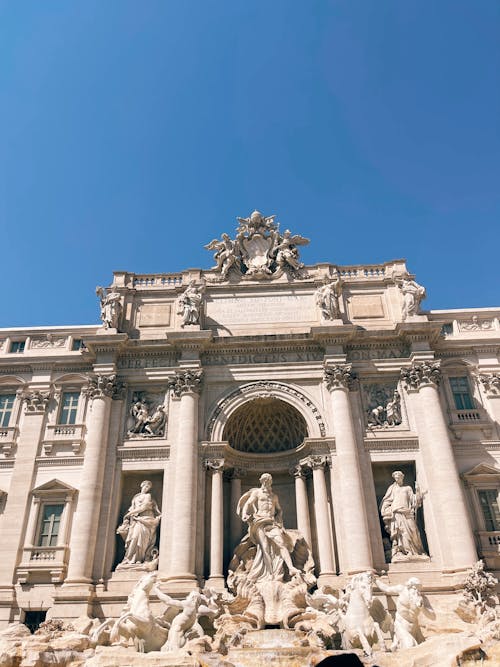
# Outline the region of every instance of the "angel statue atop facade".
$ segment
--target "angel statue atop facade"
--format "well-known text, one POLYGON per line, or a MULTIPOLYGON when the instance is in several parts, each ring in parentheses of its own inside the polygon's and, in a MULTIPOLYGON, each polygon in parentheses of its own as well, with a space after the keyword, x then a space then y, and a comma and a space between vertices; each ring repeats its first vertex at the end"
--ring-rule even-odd
POLYGON ((118 329, 118 326, 122 310, 121 300, 121 295, 117 292, 110 291, 100 286, 96 286, 96 294, 100 300, 100 315, 105 329, 118 329))
POLYGON ((278 272, 282 272, 286 270, 298 271, 304 267, 304 264, 299 261, 299 252, 297 246, 307 245, 310 241, 306 238, 299 235, 292 235, 290 230, 286 229, 282 236, 278 235, 276 242, 271 252, 271 254, 275 259, 278 268, 278 272))
POLYGON ((221 280, 225 280, 226 279, 231 268, 239 269, 238 264, 239 263, 240 251, 238 240, 232 241, 227 233, 222 233, 222 240, 215 239, 205 246, 206 249, 211 250, 215 250, 214 258, 216 262, 214 269, 220 272, 221 280))

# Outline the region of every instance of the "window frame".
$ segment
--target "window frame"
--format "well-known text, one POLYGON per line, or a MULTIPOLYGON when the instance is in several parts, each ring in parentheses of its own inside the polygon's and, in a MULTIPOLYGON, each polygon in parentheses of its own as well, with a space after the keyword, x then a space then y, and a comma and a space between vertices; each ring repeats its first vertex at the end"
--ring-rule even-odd
POLYGON ((78 418, 80 415, 81 390, 71 389, 66 389, 66 388, 60 391, 60 396, 58 403, 57 419, 56 424, 59 425, 69 425, 73 426, 79 423, 78 418), (76 405, 71 404, 68 410, 68 414, 69 416, 73 415, 74 419, 63 421, 62 418, 65 409, 64 402, 64 396, 76 396, 76 405))
POLYGON ((476 410, 473 392, 472 392, 468 374, 463 375, 448 375, 448 382, 453 402, 453 408, 456 410, 476 410), (466 391, 461 391, 459 389, 454 389, 453 382, 455 380, 457 384, 461 381, 463 381, 465 385, 466 391), (464 404, 470 401, 470 407, 464 404), (463 403, 463 405, 459 405, 459 403, 463 403))

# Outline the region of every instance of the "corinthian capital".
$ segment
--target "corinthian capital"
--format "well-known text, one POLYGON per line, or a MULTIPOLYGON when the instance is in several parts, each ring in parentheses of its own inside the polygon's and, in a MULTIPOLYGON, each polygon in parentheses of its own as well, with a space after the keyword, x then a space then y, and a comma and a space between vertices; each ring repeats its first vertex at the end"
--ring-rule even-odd
POLYGON ((352 371, 352 364, 340 364, 338 365, 325 366, 324 371, 324 379, 328 389, 331 390, 341 388, 352 389, 356 378, 355 374, 352 371))
POLYGON ((35 414, 39 414, 44 413, 50 399, 50 391, 43 391, 31 390, 33 391, 28 391, 22 394, 22 401, 23 401, 26 413, 35 414))
POLYGON ((90 377, 87 385, 83 390, 86 395, 92 400, 106 397, 117 398, 119 397, 123 387, 122 383, 118 381, 116 375, 103 375, 97 374, 90 377))
POLYGON ((220 459, 209 459, 204 461, 204 466, 207 471, 215 472, 224 470, 224 460, 220 459))
POLYGON ((169 379, 168 384, 169 389, 171 389, 176 397, 180 397, 186 393, 200 393, 201 389, 203 374, 203 370, 186 370, 177 372, 173 377, 169 379))
POLYGON ((323 469, 327 467, 329 463, 329 460, 327 456, 315 455, 311 455, 306 459, 301 462, 303 465, 308 467, 313 470, 319 469, 323 469))
POLYGON ((438 386, 441 380, 441 372, 439 362, 424 362, 420 363, 413 363, 411 367, 401 369, 401 378, 407 390, 419 390, 421 386, 430 384, 433 385, 438 386))
POLYGON ((500 373, 481 373, 476 376, 478 380, 481 384, 486 392, 488 396, 496 396, 500 395, 500 373))

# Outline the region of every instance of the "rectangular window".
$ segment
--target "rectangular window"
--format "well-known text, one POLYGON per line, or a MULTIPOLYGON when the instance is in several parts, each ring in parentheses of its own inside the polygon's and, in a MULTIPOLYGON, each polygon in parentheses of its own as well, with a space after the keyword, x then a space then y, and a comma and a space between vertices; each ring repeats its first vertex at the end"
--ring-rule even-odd
POLYGON ((489 531, 500 531, 500 509, 498 499, 498 491, 493 489, 488 490, 478 490, 479 499, 485 522, 486 530, 489 531))
POLYGON ((38 542, 38 546, 47 547, 57 546, 60 525, 62 513, 64 508, 63 504, 47 504, 42 506, 42 517, 38 542))
POLYGON ((10 352, 20 354, 24 352, 25 346, 25 341, 12 341, 10 347, 10 352))
POLYGON ((75 424, 78 406, 79 392, 65 392, 62 394, 61 407, 59 418, 59 424, 75 424))
POLYGON ((463 376, 464 377, 450 377, 449 381, 453 396, 456 410, 464 410, 475 409, 470 391, 467 377, 463 376))
POLYGON ((8 427, 9 425, 15 399, 15 395, 0 395, 0 427, 8 427))
POLYGON ((78 351, 82 349, 83 345, 83 340, 81 339, 73 339, 72 342, 72 351, 78 351))

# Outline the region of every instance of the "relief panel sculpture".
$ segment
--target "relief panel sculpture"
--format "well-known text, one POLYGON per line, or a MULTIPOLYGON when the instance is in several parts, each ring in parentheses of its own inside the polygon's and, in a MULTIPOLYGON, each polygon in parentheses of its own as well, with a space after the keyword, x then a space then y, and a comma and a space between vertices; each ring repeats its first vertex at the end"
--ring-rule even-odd
POLYGON ((129 417, 127 424, 127 436, 130 438, 146 438, 165 437, 167 421, 167 409, 164 403, 165 398, 164 394, 146 394, 144 391, 134 394, 130 408, 129 417))

